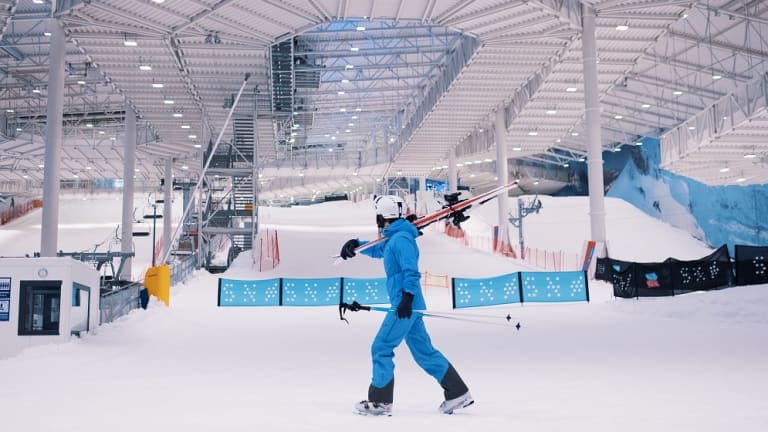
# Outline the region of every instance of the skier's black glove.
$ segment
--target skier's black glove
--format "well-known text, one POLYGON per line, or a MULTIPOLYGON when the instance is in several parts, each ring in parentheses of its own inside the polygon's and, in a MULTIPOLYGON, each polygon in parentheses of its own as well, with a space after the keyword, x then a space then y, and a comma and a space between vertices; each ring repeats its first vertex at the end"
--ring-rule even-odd
POLYGON ((412 314, 412 303, 414 298, 413 294, 404 291, 401 301, 397 307, 396 312, 397 318, 411 318, 412 314))
POLYGON ((352 257, 356 256, 355 249, 360 246, 360 242, 356 239, 349 239, 342 247, 340 253, 340 257, 345 260, 352 257))
POLYGON ((352 304, 349 304, 348 307, 349 310, 355 312, 361 310, 361 304, 356 301, 353 301, 352 304))

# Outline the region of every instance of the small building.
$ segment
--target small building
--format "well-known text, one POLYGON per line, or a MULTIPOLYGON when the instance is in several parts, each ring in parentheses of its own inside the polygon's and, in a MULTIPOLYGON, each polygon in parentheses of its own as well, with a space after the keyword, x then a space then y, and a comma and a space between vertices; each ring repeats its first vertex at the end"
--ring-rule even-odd
POLYGON ((17 354, 25 348, 38 345, 67 342, 73 336, 89 331, 99 325, 100 277, 98 271, 91 266, 68 257, 52 257, 50 258, 0 258, 0 358, 6 358, 17 354))

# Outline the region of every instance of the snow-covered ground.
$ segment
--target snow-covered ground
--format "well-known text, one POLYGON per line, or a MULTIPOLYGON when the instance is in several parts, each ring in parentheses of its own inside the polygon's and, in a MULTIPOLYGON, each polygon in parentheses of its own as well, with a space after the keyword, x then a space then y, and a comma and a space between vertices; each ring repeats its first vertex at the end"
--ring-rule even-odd
MULTIPOLYGON (((509 430, 524 431, 724 431, 755 432, 768 430, 768 286, 748 286, 676 297, 633 300, 613 299, 609 284, 592 282, 590 303, 513 305, 451 312, 448 289, 426 290, 430 310, 497 317, 499 326, 427 317, 433 343, 451 360, 470 387, 477 404, 450 417, 436 412, 443 395, 439 385, 416 366, 404 345, 397 350, 394 416, 388 419, 354 416, 351 405, 365 397, 370 378, 370 344, 383 315, 377 312, 348 313, 349 325, 339 320, 337 308, 217 308, 217 277, 200 270, 183 285, 173 287, 170 309, 156 302, 69 344, 37 347, 0 362, 0 430, 9 432, 177 430, 190 431, 330 431, 354 429, 391 432, 432 429, 444 432, 509 430), (502 318, 509 314, 523 326, 518 332, 502 318)), ((278 277, 382 276, 381 262, 361 256, 334 266, 332 257, 348 237, 374 237, 372 204, 337 202, 306 207, 262 209, 262 224, 278 228, 282 263, 275 270, 261 274, 252 269, 249 254, 243 254, 224 277, 250 279, 278 277)), ((649 261, 667 258, 696 259, 711 252, 707 246, 620 201, 607 199, 607 228, 612 256, 625 260, 649 261)), ((589 235, 588 198, 544 198, 542 213, 525 218, 527 245, 578 252, 589 235)), ((419 239, 423 272, 469 277, 492 276, 528 268, 515 261, 468 249, 436 232, 428 232, 419 239)), ((99 214, 121 214, 116 200, 62 201, 61 220, 90 226, 87 230, 61 227, 60 250, 87 250, 114 231, 113 220, 98 219, 99 214)), ((39 211, 0 229, 0 246, 13 252, 23 238, 26 252, 39 249, 39 211)), ((494 224, 495 203, 474 210, 468 228, 480 232, 494 224)), ((150 247, 137 243, 137 263, 148 262, 150 247)))

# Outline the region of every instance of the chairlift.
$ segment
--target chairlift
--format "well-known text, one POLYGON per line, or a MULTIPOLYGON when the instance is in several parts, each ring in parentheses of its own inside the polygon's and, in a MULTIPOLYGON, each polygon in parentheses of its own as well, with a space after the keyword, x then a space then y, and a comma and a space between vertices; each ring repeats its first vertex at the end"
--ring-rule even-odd
POLYGON ((136 219, 136 208, 134 208, 133 216, 132 231, 132 236, 136 237, 140 237, 149 236, 151 232, 150 230, 151 228, 148 223, 143 220, 145 219, 136 219))

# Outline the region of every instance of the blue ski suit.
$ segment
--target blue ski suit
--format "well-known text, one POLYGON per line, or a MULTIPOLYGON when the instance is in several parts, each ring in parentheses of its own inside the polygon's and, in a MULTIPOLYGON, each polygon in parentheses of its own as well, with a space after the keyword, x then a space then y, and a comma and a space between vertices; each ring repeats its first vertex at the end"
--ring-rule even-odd
POLYGON ((420 283, 421 275, 418 267, 419 251, 416 242, 418 231, 414 225, 405 219, 397 219, 382 230, 385 241, 361 252, 373 258, 382 258, 387 279, 386 284, 390 301, 393 307, 386 315, 372 344, 371 351, 373 363, 372 381, 369 390, 369 401, 392 403, 394 383, 394 349, 404 340, 418 365, 439 382, 444 387, 447 399, 457 397, 468 390, 446 358, 432 344, 419 310, 425 310, 426 306, 420 283), (394 309, 400 302, 404 292, 413 294, 413 313, 411 318, 398 318, 394 309))

